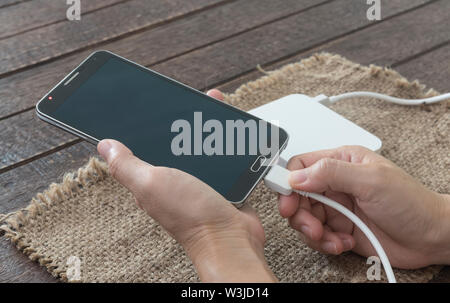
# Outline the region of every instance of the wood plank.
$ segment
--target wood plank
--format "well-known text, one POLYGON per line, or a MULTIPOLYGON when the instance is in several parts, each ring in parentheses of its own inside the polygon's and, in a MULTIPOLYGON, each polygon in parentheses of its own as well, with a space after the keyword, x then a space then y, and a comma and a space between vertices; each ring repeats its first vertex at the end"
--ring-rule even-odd
POLYGON ((450 81, 449 83, 450 76, 450 44, 449 44, 416 58, 397 66, 394 68, 409 79, 417 79, 428 86, 434 88, 443 93, 450 92, 450 81))
MULTIPOLYGON (((65 3, 67 1, 44 0, 34 0, 7 7, 0 10, 0 20, 2 20, 0 24, 0 39, 3 39, 29 30, 58 22, 65 21, 69 22, 66 17, 66 12, 69 6, 65 3)), ((117 3, 125 1, 123 0, 91 0, 82 2, 81 7, 82 16, 90 12, 117 3)))
MULTIPOLYGON (((450 84, 448 80, 450 76, 450 66, 441 63, 450 61, 450 45, 446 44, 433 50, 434 46, 449 37, 450 27, 448 20, 443 22, 435 12, 445 11, 445 7, 435 7, 442 4, 442 1, 429 9, 424 8, 384 22, 373 27, 367 28, 326 44, 294 55, 270 64, 262 65, 263 68, 269 71, 290 63, 297 62, 310 56, 314 53, 324 51, 337 53, 351 60, 365 65, 372 64, 391 66, 412 81, 417 79, 428 86, 444 92, 450 91, 450 84), (378 36, 384 37, 381 44, 388 47, 378 48, 370 43, 372 38, 378 36), (407 36, 401 34, 411 30, 415 32, 417 39, 411 39, 407 36), (429 18, 439 20, 435 25, 427 27, 429 18), (430 40, 431 35, 436 41, 430 40), (397 45, 392 48, 388 45, 397 45), (428 51, 428 47, 432 49, 432 51, 428 51)), ((243 84, 261 77, 261 71, 254 69, 252 71, 218 86, 220 90, 231 93, 243 84)))
POLYGON ((187 14, 214 6, 230 0, 198 0, 194 1, 176 0, 159 0, 159 4, 145 0, 134 0, 106 8, 84 16, 83 22, 68 22, 58 23, 4 39, 0 45, 0 75, 7 73, 54 58, 74 52, 80 49, 95 45, 109 39, 116 39, 132 32, 153 26, 187 14))
POLYGON ((0 8, 3 8, 11 6, 24 2, 30 1, 32 0, 2 0, 0 3, 0 8))
POLYGON ((61 182, 64 173, 68 171, 77 169, 87 162, 89 157, 97 154, 95 146, 85 141, 32 162, 0 175, 0 214, 10 213, 26 206, 35 194, 43 191, 53 182, 61 182))
POLYGON ((423 8, 419 11, 412 12, 399 18, 393 19, 373 28, 358 32, 349 39, 343 39, 337 43, 327 47, 327 50, 338 53, 345 53, 349 59, 365 64, 371 63, 383 66, 389 66, 401 61, 406 60, 450 40, 450 1, 441 0, 423 8), (433 26, 428 26, 429 22, 433 22, 433 26), (398 28, 394 27, 393 24, 397 24, 398 28))
MULTIPOLYGON (((103 45, 102 48, 110 50, 139 63, 145 65, 151 65, 187 52, 200 47, 226 38, 285 16, 291 13, 297 13, 310 7, 324 3, 324 0, 307 0, 303 1, 287 0, 281 2, 270 0, 240 0, 202 12, 138 34, 103 45)), ((94 48, 13 75, 0 80, 0 119, 34 107, 39 97, 43 95, 78 64, 94 50, 94 48)))
POLYGON ((77 138, 50 125, 39 120, 33 111, 29 111, 13 117, 9 119, 0 121, 0 136, 2 143, 0 147, 0 173, 6 167, 30 158, 30 152, 35 154, 37 146, 40 154, 48 150, 63 146, 68 143, 77 140, 77 138))
MULTIPOLYGON (((334 29, 339 34, 343 32, 350 31, 367 23, 365 16, 361 18, 346 18, 348 11, 348 0, 341 0, 317 7, 302 13, 267 25, 176 58, 155 66, 156 70, 178 79, 195 87, 203 88, 214 85, 252 69, 257 63, 264 63, 298 50, 299 47, 308 48, 330 36, 334 29), (318 14, 329 20, 325 25, 309 28, 318 14), (302 28, 299 34, 290 32, 292 28, 302 28), (238 57, 228 56, 233 53, 239 53, 238 57), (276 42, 272 41, 274 37, 281 37, 276 42)), ((5 171, 11 166, 15 166, 31 158, 35 158, 73 142, 75 138, 32 118, 32 114, 26 112, 16 116, 0 121, 0 130, 4 124, 4 131, 0 133, 0 137, 5 143, 0 149, 0 154, 3 154, 0 164, 0 171, 5 171), (35 134, 30 140, 25 141, 30 134, 35 134)), ((442 22, 441 18, 434 18, 425 25, 434 28, 439 26, 436 22, 442 22)), ((430 7, 436 9, 433 4, 418 10, 419 14, 430 7)), ((363 6, 352 13, 357 15, 362 12, 363 6)))
POLYGON ((8 239, 0 236, 0 283, 7 283, 5 282, 13 283, 17 282, 26 283, 54 283, 58 281, 53 277, 43 268, 37 263, 32 261, 22 253, 15 248, 8 239))
MULTIPOLYGON (((173 59, 153 67, 167 75, 195 87, 209 87, 220 84, 226 79, 231 79, 254 69, 257 64, 267 64, 300 52, 304 52, 332 40, 335 36, 346 35, 354 29, 367 25, 367 20, 361 15, 365 7, 343 5, 346 1, 337 1, 327 5, 316 8, 307 12, 300 17, 294 16, 224 41, 173 59), (326 21, 318 23, 317 16, 326 21), (349 18, 347 14, 354 16, 362 16, 349 18), (293 27, 302 30, 292 31, 293 27), (230 52, 237 56, 229 56, 230 52)), ((372 36, 367 35, 369 29, 363 30, 365 39, 368 43, 353 41, 352 48, 347 48, 343 38, 338 39, 341 48, 332 47, 337 53, 351 54, 350 59, 357 60, 358 55, 365 58, 366 62, 373 62, 379 64, 395 61, 423 51, 446 40, 449 32, 449 23, 448 12, 450 8, 450 1, 438 1, 406 14, 370 27, 370 33, 375 32, 378 40, 372 41, 372 36), (399 39, 405 42, 405 47, 397 43, 399 39), (414 40, 406 34, 414 32, 414 40), (396 48, 388 46, 396 44, 396 48)), ((393 10, 385 8, 390 14, 396 14, 393 10)), ((363 38, 359 33, 355 33, 363 38)))

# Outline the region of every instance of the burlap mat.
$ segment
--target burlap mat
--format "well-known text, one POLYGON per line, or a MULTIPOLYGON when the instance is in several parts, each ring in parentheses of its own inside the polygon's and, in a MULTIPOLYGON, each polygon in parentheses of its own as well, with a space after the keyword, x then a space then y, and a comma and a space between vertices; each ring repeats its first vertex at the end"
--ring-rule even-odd
MULTIPOLYGON (((197 275, 181 247, 174 242, 162 228, 135 206, 133 196, 110 177, 104 164, 96 159, 91 159, 88 164, 75 173, 67 174, 61 184, 52 184, 48 190, 37 195, 27 208, 6 216, 1 216, 3 233, 24 253, 47 268, 54 276, 66 281, 67 260, 73 255, 81 260, 81 282, 175 282, 198 281, 197 275)), ((448 103, 424 107, 406 107, 394 105, 372 99, 343 100, 332 108, 379 137, 383 140, 382 154, 397 163, 432 189, 444 193, 449 193, 449 120, 448 103)), ((232 95, 227 96, 227 101, 243 109, 247 110, 285 95, 296 93, 315 95, 322 93, 332 95, 348 91, 363 90, 375 91, 401 97, 414 98, 435 95, 434 91, 425 92, 423 86, 416 82, 410 83, 394 71, 373 66, 365 67, 351 62, 337 55, 319 54, 269 73, 260 79, 242 86, 232 95)), ((336 257, 324 256, 306 247, 298 238, 296 234, 278 214, 276 196, 260 185, 247 201, 257 209, 266 230, 267 238, 265 253, 270 266, 281 281, 310 282, 366 282, 366 259, 350 253, 336 257)), ((420 270, 410 271, 396 270, 398 281, 409 281, 422 282, 430 280, 440 267, 435 266, 420 270)))

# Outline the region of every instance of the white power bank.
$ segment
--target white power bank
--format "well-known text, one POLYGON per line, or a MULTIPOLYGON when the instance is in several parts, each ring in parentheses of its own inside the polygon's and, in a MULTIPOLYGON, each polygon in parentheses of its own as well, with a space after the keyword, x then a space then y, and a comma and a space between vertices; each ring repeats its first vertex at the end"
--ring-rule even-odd
POLYGON ((289 136, 289 140, 286 149, 281 153, 279 165, 285 166, 291 157, 296 155, 319 150, 335 148, 345 145, 360 145, 377 152, 382 146, 381 140, 377 137, 328 108, 309 96, 298 94, 293 94, 274 101, 249 111, 249 113, 264 120, 277 124, 287 132, 289 136))

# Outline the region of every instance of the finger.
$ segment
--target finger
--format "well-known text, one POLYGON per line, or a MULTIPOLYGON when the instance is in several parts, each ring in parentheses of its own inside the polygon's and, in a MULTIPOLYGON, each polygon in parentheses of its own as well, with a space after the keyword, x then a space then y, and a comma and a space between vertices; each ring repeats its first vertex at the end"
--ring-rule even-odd
MULTIPOLYGON (((334 231, 339 232, 343 232, 349 234, 353 234, 353 223, 346 217, 336 210, 332 208, 327 206, 328 207, 324 207, 327 219, 326 224, 331 227, 334 231)), ((336 192, 329 191, 325 193, 325 196, 341 204, 351 211, 353 212, 353 202, 347 194, 336 192)))
POLYGON ((290 170, 297 170, 308 167, 312 165, 321 159, 326 158, 339 159, 343 158, 341 152, 337 149, 330 149, 328 150, 322 150, 303 154, 292 157, 288 162, 287 167, 290 170))
POLYGON ((289 181, 291 186, 295 189, 303 191, 321 193, 329 190, 357 195, 365 190, 370 186, 371 176, 369 170, 366 169, 365 165, 351 163, 330 158, 323 158, 307 168, 298 170, 291 172, 289 181))
POLYGON ((207 92, 207 96, 208 94, 209 96, 219 100, 222 101, 224 100, 224 96, 223 96, 222 92, 216 89, 212 89, 207 92))
POLYGON ((322 238, 323 234, 323 226, 321 222, 315 217, 311 213, 311 212, 303 208, 299 208, 293 216, 288 219, 291 227, 296 230, 300 232, 312 241, 318 241, 322 238))
POLYGON ((304 167, 308 167, 312 165, 318 161, 324 158, 329 158, 348 162, 357 163, 362 161, 365 155, 373 152, 361 146, 344 146, 339 148, 323 150, 311 152, 295 156, 290 159, 288 163, 288 167, 290 170, 299 169, 304 167))
POLYGON ((337 255, 340 254, 345 251, 343 242, 337 233, 333 232, 328 226, 325 226, 324 229, 323 236, 321 240, 320 246, 323 252, 327 254, 337 255))
POLYGON ((278 204, 279 211, 281 216, 284 218, 291 217, 297 210, 299 203, 299 195, 295 193, 290 194, 292 195, 287 196, 283 195, 279 195, 278 204))
POLYGON ((300 196, 299 201, 299 208, 305 209, 306 210, 311 211, 311 200, 309 198, 302 196, 300 196))
POLYGON ((349 251, 353 249, 355 247, 356 243, 355 239, 354 238, 351 234, 346 233, 336 232, 335 234, 341 239, 343 246, 343 251, 349 251))
POLYGON ((349 235, 342 235, 338 233, 333 232, 328 229, 324 229, 323 235, 322 239, 318 241, 314 241, 305 237, 301 234, 300 237, 305 244, 311 248, 324 254, 337 255, 350 250, 354 247, 355 243, 353 238, 349 235))
POLYGON ((324 207, 323 204, 319 203, 315 203, 311 205, 311 213, 323 224, 327 221, 326 212, 324 207))
POLYGON ((134 156, 130 150, 125 145, 115 140, 107 139, 99 142, 97 149, 100 155, 105 159, 108 164, 111 175, 120 183, 126 187, 136 195, 144 190, 147 184, 146 182, 151 172, 152 166, 134 156))

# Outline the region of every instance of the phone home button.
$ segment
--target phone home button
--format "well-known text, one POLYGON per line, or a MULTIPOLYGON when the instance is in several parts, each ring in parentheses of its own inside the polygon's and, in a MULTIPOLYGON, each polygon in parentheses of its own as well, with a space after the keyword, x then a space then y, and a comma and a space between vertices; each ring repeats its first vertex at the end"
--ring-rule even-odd
POLYGON ((260 155, 255 161, 250 168, 251 171, 254 172, 258 172, 260 170, 267 158, 264 156, 260 155))

